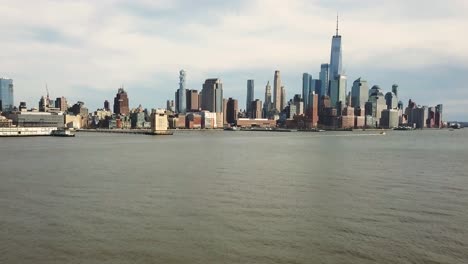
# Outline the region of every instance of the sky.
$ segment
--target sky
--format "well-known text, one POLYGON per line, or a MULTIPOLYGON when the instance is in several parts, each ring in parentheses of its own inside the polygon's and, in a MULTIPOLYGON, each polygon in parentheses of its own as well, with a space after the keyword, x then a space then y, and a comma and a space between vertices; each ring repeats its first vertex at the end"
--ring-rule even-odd
POLYGON ((167 99, 173 99, 178 85, 179 69, 187 71, 187 88, 200 90, 205 78, 219 78, 223 81, 224 97, 238 98, 240 108, 245 109, 246 85, 248 79, 255 79, 255 97, 263 101, 266 81, 273 82, 274 70, 280 70, 288 99, 301 92, 303 72, 307 72, 317 79, 321 63, 329 63, 331 39, 335 32, 337 12, 339 14, 343 48, 343 67, 348 78, 348 92, 354 80, 360 77, 367 80, 371 86, 377 84, 387 92, 395 82, 400 86, 400 98, 406 105, 409 98, 421 105, 444 104, 445 120, 468 120, 468 36, 466 29, 468 22, 468 0, 410 0, 379 1, 371 0, 240 0, 236 1, 200 0, 145 0, 55 1, 3 0, 0 15, 1 54, 0 75, 14 79, 15 103, 26 101, 29 107, 36 106, 41 96, 46 94, 46 83, 51 97, 65 96, 71 104, 82 100, 90 110, 102 107, 104 100, 112 101, 119 87, 123 86, 128 93, 131 108, 140 105, 146 108, 165 107, 167 99))

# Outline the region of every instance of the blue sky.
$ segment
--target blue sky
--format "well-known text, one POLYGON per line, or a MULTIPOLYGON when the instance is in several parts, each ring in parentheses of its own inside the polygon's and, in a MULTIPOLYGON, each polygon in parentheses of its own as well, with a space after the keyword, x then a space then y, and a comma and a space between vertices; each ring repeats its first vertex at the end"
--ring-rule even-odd
POLYGON ((399 83, 401 98, 406 103, 411 98, 421 105, 434 105, 443 102, 446 119, 468 120, 468 37, 465 33, 468 22, 468 2, 463 0, 427 1, 315 0, 301 0, 279 1, 275 0, 227 1, 201 0, 197 1, 171 0, 103 1, 4 1, 0 10, 1 58, 0 71, 3 76, 13 78, 15 86, 15 102, 26 101, 31 108, 45 92, 46 82, 53 97, 66 96, 71 103, 81 100, 92 110, 101 106, 104 100, 112 101, 118 87, 123 84, 129 94, 131 108, 141 104, 146 108, 164 107, 167 99, 173 99, 178 83, 178 73, 181 68, 187 70, 187 88, 200 90, 204 79, 218 77, 223 80, 225 97, 237 97, 241 106, 245 105, 246 79, 255 79, 255 96, 262 100, 267 81, 272 81, 275 70, 280 70, 288 97, 301 92, 302 72, 308 72, 317 78, 321 63, 329 61, 331 37, 334 33, 336 12, 340 13, 340 31, 343 38, 343 63, 348 79, 348 90, 354 80, 360 77, 368 80, 371 85, 377 84, 388 91, 393 83, 399 83))

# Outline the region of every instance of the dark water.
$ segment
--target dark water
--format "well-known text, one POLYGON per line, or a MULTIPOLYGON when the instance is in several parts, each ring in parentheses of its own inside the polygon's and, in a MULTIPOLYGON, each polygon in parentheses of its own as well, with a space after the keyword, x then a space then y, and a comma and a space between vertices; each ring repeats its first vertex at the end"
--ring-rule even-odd
POLYGON ((0 263, 468 263, 468 130, 436 131, 388 132, 386 136, 362 135, 355 133, 272 133, 250 132, 179 132, 171 137, 155 137, 136 135, 78 134, 76 138, 14 138, 0 139, 0 263))

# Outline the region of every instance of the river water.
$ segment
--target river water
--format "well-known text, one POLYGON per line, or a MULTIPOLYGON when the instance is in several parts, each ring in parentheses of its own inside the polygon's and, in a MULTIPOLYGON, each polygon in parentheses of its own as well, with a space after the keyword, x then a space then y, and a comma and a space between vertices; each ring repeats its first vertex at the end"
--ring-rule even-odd
POLYGON ((74 138, 39 137, 35 138, 0 138, 0 263, 468 263, 468 130, 427 130, 423 131, 391 131, 379 136, 377 132, 295 133, 204 131, 180 131, 171 136, 156 136, 80 133, 74 138))

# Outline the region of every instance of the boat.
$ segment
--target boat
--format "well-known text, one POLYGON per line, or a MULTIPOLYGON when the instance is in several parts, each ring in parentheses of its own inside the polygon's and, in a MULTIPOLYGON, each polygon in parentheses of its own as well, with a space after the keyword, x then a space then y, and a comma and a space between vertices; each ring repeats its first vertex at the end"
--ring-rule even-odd
POLYGON ((240 129, 238 127, 234 126, 232 127, 225 127, 224 130, 227 131, 239 131, 240 129))
POLYGON ((51 132, 51 136, 64 137, 75 137, 75 134, 73 133, 68 129, 56 129, 58 130, 54 130, 51 132))
POLYGON ((380 134, 381 135, 386 135, 386 132, 385 131, 381 131, 380 134))
POLYGON ((413 128, 409 126, 398 126, 400 127, 393 128, 393 130, 402 131, 414 130, 413 129, 413 128))

